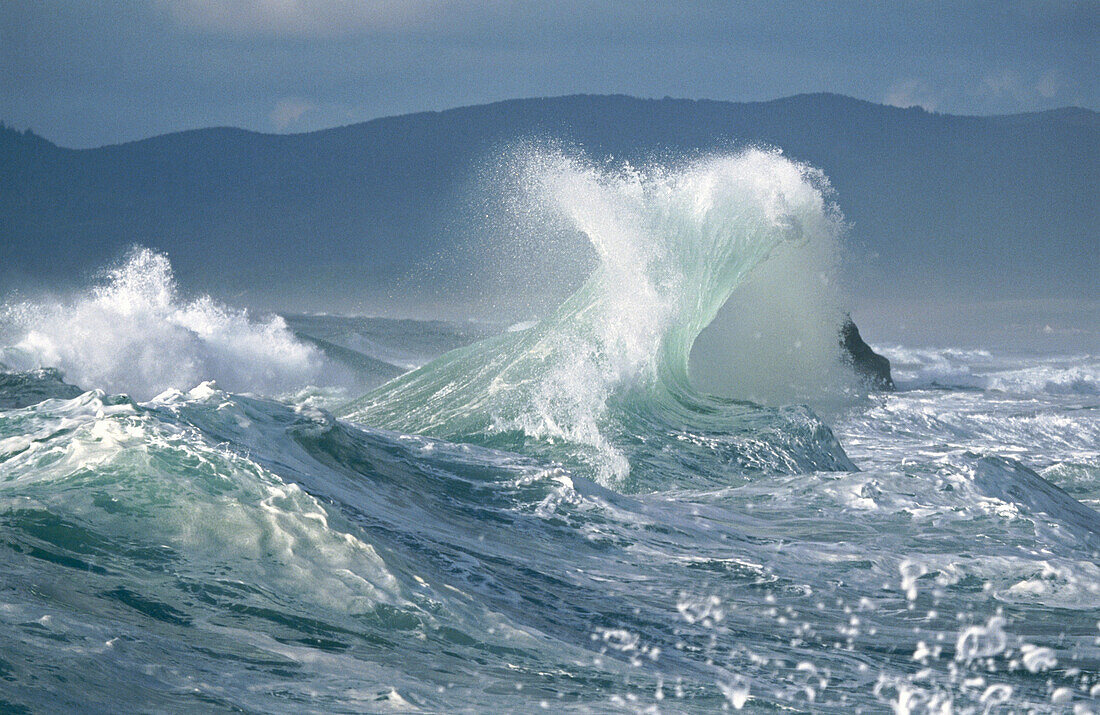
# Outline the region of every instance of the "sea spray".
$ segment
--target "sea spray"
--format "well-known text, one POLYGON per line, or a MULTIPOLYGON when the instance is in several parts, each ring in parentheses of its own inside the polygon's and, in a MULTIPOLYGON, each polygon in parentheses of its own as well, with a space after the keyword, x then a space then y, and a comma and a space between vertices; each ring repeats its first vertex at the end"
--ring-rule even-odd
MULTIPOLYGON (((690 388, 688 357, 697 336, 713 319, 738 284, 780 244, 812 241, 839 231, 840 218, 823 195, 824 178, 812 168, 788 160, 778 152, 753 149, 734 155, 704 158, 680 169, 623 166, 613 170, 595 167, 580 159, 554 152, 533 155, 524 168, 525 195, 557 213, 588 238, 600 262, 585 283, 548 317, 528 329, 515 331, 451 353, 348 405, 341 413, 368 424, 461 440, 479 439, 495 445, 509 445, 511 437, 564 447, 563 454, 589 466, 604 484, 623 483, 631 468, 620 437, 635 430, 626 422, 674 416, 673 422, 684 422, 686 412, 718 409, 690 388)), ((847 463, 833 441, 819 467, 847 463)), ((829 442, 831 437, 811 434, 803 447, 829 442)), ((777 454, 770 467, 782 462, 786 455, 777 454)))
POLYGON ((701 333, 692 348, 690 366, 693 386, 701 392, 749 400, 772 407, 803 402, 824 416, 847 408, 866 395, 866 390, 841 351, 838 337, 848 304, 840 278, 839 262, 844 250, 845 231, 821 231, 808 242, 781 245, 735 289, 712 323, 701 333))
MULTIPOLYGON (((0 393, 0 711, 427 711, 717 711, 723 708, 823 712, 1092 712, 1100 692, 1100 568, 1096 554, 1100 527, 1100 407, 1095 356, 1046 357, 898 347, 900 386, 830 420, 857 469, 828 428, 805 407, 770 408, 698 394, 683 357, 725 289, 701 281, 712 267, 735 284, 772 242, 771 259, 819 244, 813 210, 796 221, 735 223, 764 213, 756 197, 738 214, 701 178, 692 189, 701 202, 729 208, 713 233, 671 230, 708 222, 632 218, 691 177, 689 169, 600 171, 549 156, 529 166, 529 186, 576 226, 623 231, 601 237, 610 264, 552 318, 461 351, 409 377, 419 382, 357 425, 317 409, 308 394, 286 401, 227 393, 209 384, 144 401, 68 387, 49 369, 3 374, 0 393), (420 400, 433 400, 454 443, 408 432, 429 430, 420 400), (711 243, 725 244, 730 225, 750 247, 724 267, 711 243), (403 433, 370 426, 403 411, 417 417, 403 433), (601 468, 616 451, 630 466, 622 481, 601 468), (703 252, 702 268, 671 250, 684 242, 703 252), (569 442, 587 423, 600 443, 569 442), (539 432, 552 417, 561 433, 539 432), (599 401, 585 413, 583 395, 599 401)), ((87 309, 92 338, 49 325, 51 303, 33 304, 14 341, 35 328, 59 344, 120 346, 117 372, 84 370, 86 382, 114 374, 131 391, 146 378, 124 381, 134 361, 229 354, 185 316, 189 308, 159 270, 105 279, 108 301, 93 291, 55 306, 87 309), (196 342, 166 340, 183 325, 196 342)), ((469 326, 300 315, 287 324, 329 345, 416 363, 473 339, 469 326)), ((249 389, 265 388, 255 366, 284 343, 259 341, 263 351, 240 350, 236 372, 209 358, 195 369, 247 376, 249 389)), ((251 335, 270 322, 217 323, 251 335)), ((75 348, 57 353, 78 373, 84 355, 75 348)))
MULTIPOLYGON (((614 493, 567 469, 527 456, 351 425, 321 412, 222 392, 206 384, 187 393, 170 392, 144 404, 96 393, 0 412, 0 544, 6 563, 0 612, 0 705, 26 704, 40 710, 107 710, 121 702, 138 707, 298 712, 303 705, 350 710, 470 710, 487 701, 503 710, 624 708, 707 711, 729 706, 839 712, 939 702, 960 711, 1002 701, 1042 712, 1053 699, 1086 702, 1100 682, 1096 622, 1100 578, 1093 548, 1070 529, 1068 503, 1026 499, 1036 481, 1007 464, 990 464, 990 481, 1007 487, 994 495, 976 478, 974 457, 909 447, 920 462, 900 463, 877 441, 864 444, 866 472, 761 473, 740 486, 630 496, 614 493), (997 648, 970 649, 972 634, 998 623, 997 648)), ((708 465, 680 462, 691 443, 652 431, 639 436, 662 445, 663 463, 632 461, 633 471, 694 472, 708 465)), ((884 430, 894 418, 887 410, 875 423, 884 430)), ((936 432, 924 444, 939 445, 947 432, 936 432)))
POLYGON ((85 387, 127 393, 144 400, 168 388, 189 389, 202 381, 215 379, 228 390, 273 393, 300 387, 316 377, 323 363, 320 351, 297 340, 280 317, 255 320, 247 311, 230 308, 205 295, 189 301, 179 293, 167 255, 137 247, 117 266, 106 272, 102 282, 90 290, 60 301, 9 304, 0 309, 0 330, 4 338, 0 361, 15 369, 59 368, 69 382, 85 387))

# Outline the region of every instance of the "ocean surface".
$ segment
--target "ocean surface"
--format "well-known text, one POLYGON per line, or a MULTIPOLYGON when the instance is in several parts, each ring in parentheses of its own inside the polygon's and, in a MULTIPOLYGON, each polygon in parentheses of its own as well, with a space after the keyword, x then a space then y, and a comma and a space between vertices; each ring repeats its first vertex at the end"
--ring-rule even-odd
POLYGON ((876 344, 892 362, 897 392, 879 394, 844 381, 785 405, 707 394, 692 385, 690 358, 694 342, 744 280, 773 254, 832 236, 841 228, 820 175, 773 152, 754 151, 665 171, 606 170, 563 159, 539 166, 535 188, 591 239, 599 263, 586 282, 553 312, 525 323, 420 321, 317 315, 260 316, 178 289, 167 256, 138 248, 79 295, 6 302, 0 316, 0 711, 20 712, 246 711, 251 712, 703 712, 723 710, 845 712, 1099 712, 1100 675, 1100 355, 876 344))

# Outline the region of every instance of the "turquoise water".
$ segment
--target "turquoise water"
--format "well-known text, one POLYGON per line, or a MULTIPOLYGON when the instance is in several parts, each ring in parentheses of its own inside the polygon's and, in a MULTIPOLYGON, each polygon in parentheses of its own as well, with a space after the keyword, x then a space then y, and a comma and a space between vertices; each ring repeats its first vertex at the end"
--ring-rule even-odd
POLYGON ((481 712, 489 711, 682 712, 728 709, 840 712, 1094 711, 1100 683, 1100 361, 1089 355, 1021 355, 946 348, 882 347, 895 366, 896 394, 852 393, 823 417, 803 404, 772 407, 695 390, 688 360, 693 343, 742 280, 774 251, 826 238, 839 228, 816 174, 771 152, 704 160, 677 171, 599 170, 562 159, 540 169, 538 189, 564 206, 597 247, 601 267, 556 311, 532 325, 501 326, 323 316, 257 317, 211 300, 181 298, 165 256, 138 250, 94 289, 63 302, 6 306, 0 414, 0 709, 16 711, 481 712))

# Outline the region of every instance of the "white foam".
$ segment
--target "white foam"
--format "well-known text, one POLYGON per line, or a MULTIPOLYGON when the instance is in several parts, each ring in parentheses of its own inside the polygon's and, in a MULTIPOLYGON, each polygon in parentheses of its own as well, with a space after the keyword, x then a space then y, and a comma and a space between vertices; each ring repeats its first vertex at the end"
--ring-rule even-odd
POLYGON ((264 412, 266 403, 253 403, 252 414, 207 382, 187 392, 167 391, 142 407, 92 391, 71 400, 46 402, 29 409, 21 422, 27 433, 23 444, 0 444, 0 457, 11 476, 0 484, 0 501, 33 496, 70 517, 93 524, 106 537, 129 543, 152 537, 160 548, 167 546, 187 556, 173 566, 184 573, 203 572, 211 564, 232 564, 233 578, 275 589, 328 609, 354 613, 368 612, 376 603, 404 604, 400 585, 372 544, 360 539, 311 494, 253 460, 251 454, 270 453, 270 443, 283 438, 282 425, 269 423, 280 412, 264 412), (187 411, 194 421, 222 430, 232 423, 241 439, 234 448, 210 439, 201 430, 171 417, 180 410, 187 411), (95 489, 64 489, 60 486, 89 471, 99 473, 95 489), (106 493, 118 509, 105 509, 100 501, 106 493))
POLYGON ((930 387, 956 387, 992 390, 1022 395, 1100 395, 1100 361, 1091 356, 1030 356, 1016 357, 992 354, 985 350, 968 350, 953 348, 914 348, 899 346, 886 346, 877 349, 891 361, 896 383, 903 389, 918 389, 930 387))
POLYGON ((301 387, 317 375, 322 363, 320 351, 297 340, 280 317, 254 319, 244 310, 230 308, 206 296, 187 301, 178 292, 168 257, 147 249, 135 249, 122 264, 108 272, 104 283, 64 301, 7 305, 0 314, 9 346, 0 351, 0 359, 15 369, 60 368, 68 381, 82 387, 127 393, 144 400, 169 388, 186 389, 204 380, 215 379, 225 390, 275 393, 301 387))
POLYGON ((744 278, 780 246, 805 244, 838 231, 839 219, 826 200, 823 175, 809 167, 789 160, 776 151, 749 150, 736 154, 707 157, 682 167, 599 166, 553 151, 526 156, 521 168, 526 199, 587 238, 600 262, 583 286, 536 326, 507 333, 489 352, 449 357, 391 384, 391 390, 370 394, 361 405, 353 404, 345 414, 391 428, 449 437, 465 432, 486 416, 489 430, 522 433, 541 441, 584 445, 602 482, 621 482, 631 467, 605 429, 612 399, 634 388, 656 402, 687 386, 690 348, 744 278))

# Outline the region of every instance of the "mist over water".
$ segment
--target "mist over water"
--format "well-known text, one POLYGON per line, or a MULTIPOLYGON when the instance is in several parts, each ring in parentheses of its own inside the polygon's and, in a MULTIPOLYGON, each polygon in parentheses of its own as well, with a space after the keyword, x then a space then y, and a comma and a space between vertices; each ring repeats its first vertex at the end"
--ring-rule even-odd
MULTIPOLYGON (((410 373, 343 409, 341 413, 359 421, 453 439, 473 439, 495 444, 515 438, 578 447, 577 457, 593 469, 601 483, 621 485, 630 474, 630 462, 614 433, 631 430, 634 419, 686 420, 704 398, 692 389, 688 359, 696 339, 751 272, 781 246, 831 241, 841 225, 839 217, 826 201, 824 176, 773 151, 749 150, 739 154, 704 158, 674 170, 662 166, 602 168, 561 153, 533 154, 522 165, 525 195, 548 213, 556 213, 589 240, 599 262, 585 283, 550 315, 529 328, 511 332, 410 373)), ((806 345, 839 365, 835 328, 829 349, 806 345)), ((736 369, 737 359, 722 361, 736 369)))
POLYGON ((771 406, 804 402, 819 411, 832 412, 849 407, 863 397, 867 389, 856 377, 842 356, 837 334, 846 312, 846 293, 837 276, 845 234, 837 227, 797 246, 781 246, 739 286, 692 348, 690 366, 693 383, 703 392, 750 400, 771 406))
POLYGON ((846 236, 825 176, 774 151, 752 150, 647 166, 591 162, 581 154, 544 149, 511 156, 514 207, 549 223, 516 241, 526 246, 563 229, 584 236, 597 262, 560 304, 528 320, 495 324, 315 315, 260 317, 206 296, 187 298, 163 254, 136 248, 92 286, 62 299, 6 303, 0 318, 0 630, 0 710, 426 711, 710 712, 719 710, 906 713, 1095 712, 1100 692, 1100 367, 1094 354, 1010 354, 995 349, 896 344, 878 347, 893 361, 898 393, 870 393, 842 362, 836 340, 846 298, 835 277, 846 236))

